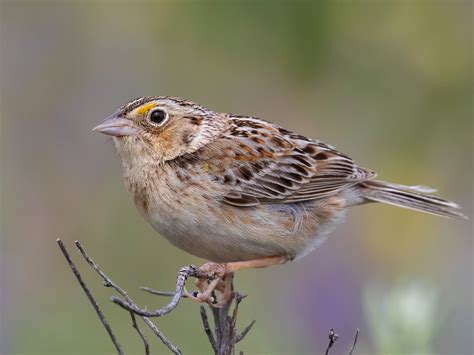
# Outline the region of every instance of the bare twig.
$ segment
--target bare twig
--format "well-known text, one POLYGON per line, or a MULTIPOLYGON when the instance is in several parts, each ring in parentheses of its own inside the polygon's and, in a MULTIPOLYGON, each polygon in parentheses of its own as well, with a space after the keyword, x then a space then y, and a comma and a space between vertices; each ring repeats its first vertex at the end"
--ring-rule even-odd
MULTIPOLYGON (((232 296, 222 307, 218 308, 210 306, 213 315, 214 323, 214 333, 211 328, 205 306, 200 306, 200 313, 203 324, 203 327, 214 353, 219 355, 226 354, 231 354, 235 353, 235 346, 238 342, 242 341, 252 328, 255 322, 255 320, 240 333, 237 334, 236 329, 236 325, 239 306, 242 301, 246 296, 233 291, 232 296), (232 302, 236 302, 232 311, 231 310, 232 302)), ((159 291, 146 287, 142 287, 141 289, 151 294, 160 296, 173 297, 177 294, 174 292, 167 292, 159 291)), ((206 277, 212 281, 213 275, 207 275, 206 277)), ((216 299, 216 295, 213 293, 213 298, 216 299)), ((182 298, 187 296, 183 293, 182 298)))
POLYGON ((352 355, 358 340, 359 330, 360 329, 357 329, 355 335, 354 341, 350 350, 348 354, 348 355, 352 355))
MULTIPOLYGON (((339 335, 334 332, 334 329, 331 329, 329 333, 329 342, 326 350, 325 355, 328 355, 330 350, 339 338, 339 335)), ((352 355, 358 340, 359 329, 357 329, 355 335, 353 343, 348 354, 348 355, 352 355)))
POLYGON ((184 287, 186 282, 189 277, 193 277, 203 279, 208 279, 213 280, 216 276, 213 274, 208 274, 203 272, 193 265, 181 268, 178 274, 175 291, 171 302, 167 305, 159 309, 153 311, 149 311, 145 309, 142 309, 132 302, 113 296, 111 300, 123 308, 133 312, 136 314, 147 317, 161 317, 169 313, 177 307, 184 294, 184 287))
POLYGON ((165 346, 167 346, 173 353, 177 355, 181 355, 182 354, 181 350, 168 339, 158 328, 150 319, 146 317, 141 317, 144 321, 154 333, 158 336, 165 346))
MULTIPOLYGON (((172 297, 171 302, 162 308, 152 311, 139 308, 124 289, 114 282, 88 254, 80 242, 76 240, 75 244, 82 256, 103 281, 104 286, 112 288, 122 297, 112 297, 112 301, 130 312, 133 327, 137 332, 142 340, 145 350, 145 354, 150 355, 150 349, 148 341, 138 325, 136 317, 140 316, 145 323, 164 344, 175 354, 181 354, 180 349, 171 342, 148 317, 160 317, 169 313, 177 307, 181 298, 187 297, 185 289, 186 280, 191 277, 213 281, 217 276, 213 273, 205 273, 193 265, 184 267, 179 271, 176 283, 175 292, 164 292, 145 287, 141 287, 145 291, 155 295, 172 297)), ((254 321, 237 336, 236 324, 239 305, 244 297, 232 290, 232 296, 220 309, 210 305, 213 315, 215 332, 212 332, 205 308, 201 306, 201 315, 204 328, 215 354, 219 355, 235 353, 235 344, 243 339, 253 326, 254 321), (229 316, 229 312, 233 301, 235 301, 235 307, 229 316)), ((118 354, 124 354, 117 342, 116 338, 111 331, 105 317, 98 307, 97 303, 78 273, 62 242, 58 241, 72 268, 99 315, 114 342, 120 349, 118 354)), ((213 298, 217 299, 214 293, 213 298)))
POLYGON ((326 350, 325 355, 328 355, 329 353, 329 351, 339 338, 339 335, 334 332, 334 329, 331 329, 329 333, 329 342, 326 350))
MULTIPOLYGON (((234 328, 236 325, 237 317, 240 303, 241 303, 243 299, 247 297, 247 295, 242 295, 238 293, 236 293, 235 298, 235 306, 232 317, 232 324, 234 328)), ((236 344, 243 340, 250 331, 255 323, 257 321, 253 320, 244 330, 235 336, 235 342, 236 344)))
POLYGON ((118 354, 122 355, 124 353, 122 348, 116 337, 107 321, 97 302, 83 280, 80 274, 72 260, 69 253, 66 248, 62 241, 58 237, 57 242, 72 271, 77 279, 80 285, 86 294, 89 300, 97 314, 100 320, 107 331, 116 349, 118 354))
POLYGON ((214 339, 215 347, 214 351, 216 355, 225 354, 235 354, 235 345, 245 337, 251 329, 255 321, 254 321, 240 333, 237 334, 236 322, 237 318, 239 305, 245 297, 234 291, 232 297, 220 308, 211 308, 214 321, 214 339), (231 312, 231 306, 234 301, 235 303, 233 310, 231 312))
MULTIPOLYGON (((174 292, 165 292, 146 287, 140 288, 151 294, 160 296, 171 297, 171 302, 162 308, 150 311, 140 308, 131 298, 125 290, 115 283, 105 274, 97 263, 88 255, 80 242, 76 241, 75 244, 84 259, 102 279, 104 286, 112 288, 122 297, 113 296, 112 301, 130 312, 133 327, 137 332, 143 342, 146 355, 150 355, 150 348, 147 338, 138 325, 137 316, 141 317, 145 323, 173 354, 182 355, 181 350, 166 337, 152 321, 149 317, 161 317, 168 314, 176 308, 182 298, 188 297, 185 288, 186 281, 190 277, 201 279, 215 280, 217 276, 212 273, 205 273, 193 265, 184 267, 179 270, 174 292)), ((255 319, 244 330, 238 333, 236 326, 239 307, 245 296, 233 291, 233 283, 231 296, 224 305, 209 305, 212 312, 214 324, 214 332, 211 328, 205 306, 199 308, 204 329, 215 355, 235 354, 235 345, 243 340, 255 324, 255 319)), ((84 282, 63 243, 58 239, 58 243, 73 272, 90 301, 113 342, 119 355, 124 353, 99 306, 84 282)), ((329 336, 329 342, 325 354, 327 355, 340 336, 331 329, 329 336)), ((357 329, 354 341, 348 355, 352 355, 357 343, 359 331, 357 329)), ((215 291, 211 294, 217 303, 215 291)))
POLYGON ((256 321, 254 319, 243 331, 236 336, 235 341, 237 343, 238 343, 243 340, 248 333, 249 333, 256 321))
MULTIPOLYGON (((168 297, 172 297, 176 294, 174 292, 170 291, 159 291, 152 288, 146 287, 140 287, 140 289, 148 293, 155 295, 168 297)), ((182 298, 186 298, 188 297, 187 295, 183 293, 182 298)))
MULTIPOLYGON (((112 301, 130 312, 133 327, 140 337, 143 343, 146 355, 150 355, 150 348, 147 338, 138 325, 136 315, 140 316, 145 323, 162 342, 173 354, 182 355, 181 350, 168 339, 148 317, 161 317, 173 311, 178 305, 181 299, 188 297, 185 291, 185 285, 188 278, 192 277, 200 279, 215 280, 217 275, 210 273, 205 273, 193 265, 181 268, 178 274, 175 292, 165 292, 146 287, 140 289, 154 295, 172 297, 171 302, 162 308, 152 311, 139 308, 135 302, 131 299, 127 292, 114 282, 105 274, 97 263, 88 255, 80 242, 75 240, 76 246, 85 260, 103 280, 104 286, 112 288, 123 297, 121 298, 113 296, 112 301)), ((234 291, 232 283, 232 296, 220 308, 210 305, 214 322, 214 333, 211 328, 205 307, 201 305, 200 312, 204 329, 215 355, 234 354, 236 344, 244 339, 255 323, 255 319, 241 332, 237 334, 236 327, 239 305, 246 296, 240 294, 234 291), (232 302, 236 303, 231 311, 232 302)), ((71 269, 88 298, 104 327, 108 333, 119 355, 125 354, 123 350, 98 304, 82 278, 71 258, 69 253, 61 240, 57 239, 58 244, 71 269)), ((331 329, 329 335, 329 342, 325 354, 328 355, 330 350, 336 342, 340 336, 331 329)), ((356 330, 354 341, 348 355, 352 355, 358 340, 359 330, 356 330)), ((217 300, 214 291, 212 297, 217 300)))
MULTIPOLYGON (((114 282, 105 274, 97 263, 93 259, 89 257, 81 243, 79 241, 75 241, 76 246, 86 261, 96 272, 102 279, 104 283, 104 286, 112 288, 122 295, 125 300, 130 304, 135 305, 135 304, 126 291, 124 290, 114 282)), ((165 346, 166 346, 175 354, 181 354, 181 352, 158 328, 152 321, 145 317, 143 317, 144 322, 149 326, 152 331, 158 336, 165 346)), ((146 338, 137 325, 134 312, 130 311, 132 318, 133 327, 136 329, 142 340, 144 344, 146 354, 149 354, 149 345, 146 338)))
POLYGON ((207 314, 206 310, 204 306, 200 306, 200 313, 203 324, 204 330, 207 336, 212 348, 216 353, 217 351, 217 347, 214 335, 211 329, 210 328, 207 314))
POLYGON ((244 296, 238 293, 235 293, 235 299, 234 297, 235 302, 235 306, 233 311, 232 314, 231 323, 232 321, 232 326, 235 327, 237 319, 238 314, 239 306, 242 301, 246 296, 244 296))
POLYGON ((145 355, 150 355, 150 347, 147 338, 143 332, 142 332, 137 323, 135 313, 134 315, 131 311, 130 314, 132 321, 132 326, 136 331, 141 339, 143 343, 145 351, 145 355))
MULTIPOLYGON (((92 259, 88 255, 82 245, 79 241, 75 241, 74 243, 87 263, 97 272, 102 279, 105 287, 110 287, 114 289, 119 293, 126 299, 130 299, 126 291, 124 290, 115 283, 103 272, 98 264, 92 259)), ((134 312, 130 312, 131 317, 132 321, 132 327, 136 330, 140 337, 144 345, 146 355, 150 354, 149 344, 145 335, 138 326, 134 312)))

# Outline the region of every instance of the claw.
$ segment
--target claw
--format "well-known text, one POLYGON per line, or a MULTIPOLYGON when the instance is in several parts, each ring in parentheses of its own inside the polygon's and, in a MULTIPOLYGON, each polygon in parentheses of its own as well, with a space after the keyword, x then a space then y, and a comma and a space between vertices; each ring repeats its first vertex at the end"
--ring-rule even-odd
POLYGON ((285 256, 272 256, 254 260, 246 261, 223 263, 207 262, 198 269, 208 275, 210 274, 216 276, 210 283, 208 279, 196 279, 196 286, 201 292, 189 297, 201 303, 206 303, 213 307, 219 308, 228 303, 234 296, 234 292, 232 286, 233 273, 245 269, 260 268, 285 263, 289 258, 285 256), (221 294, 219 298, 212 296, 216 293, 213 291, 217 291, 221 294))
POLYGON ((226 304, 231 299, 233 294, 232 283, 233 272, 229 270, 225 264, 221 264, 209 262, 204 264, 201 268, 199 269, 207 274, 213 274, 217 277, 210 282, 206 279, 196 279, 196 286, 201 292, 196 291, 191 294, 187 293, 187 296, 193 300, 200 303, 206 303, 212 307, 219 308, 226 304), (221 295, 218 302, 213 295, 217 290, 221 295))
POLYGON ((187 297, 194 301, 198 303, 206 303, 210 305, 214 304, 215 302, 214 297, 206 295, 205 294, 200 292, 195 291, 190 294, 187 294, 187 297))

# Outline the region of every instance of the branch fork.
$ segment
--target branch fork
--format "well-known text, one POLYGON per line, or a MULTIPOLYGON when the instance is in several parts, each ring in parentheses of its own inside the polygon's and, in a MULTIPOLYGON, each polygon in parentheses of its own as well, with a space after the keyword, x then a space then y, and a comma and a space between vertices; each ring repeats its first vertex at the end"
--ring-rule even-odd
MULTIPOLYGON (((145 354, 150 355, 150 346, 147 338, 137 323, 137 317, 141 319, 173 354, 182 354, 181 350, 164 335, 150 318, 157 317, 162 317, 172 312, 178 305, 182 298, 194 298, 185 291, 186 280, 191 277, 202 280, 214 281, 219 277, 213 272, 204 272, 194 265, 186 266, 180 269, 177 276, 175 292, 164 292, 145 287, 140 288, 144 291, 154 295, 172 297, 171 301, 163 307, 155 310, 149 310, 141 308, 136 304, 126 291, 113 281, 87 253, 79 241, 73 242, 81 255, 88 264, 100 277, 104 286, 114 289, 120 296, 112 296, 111 301, 129 312, 132 322, 132 326, 142 340, 145 354)), ((231 297, 219 308, 214 305, 210 305, 214 320, 214 332, 210 328, 205 307, 201 306, 200 312, 205 332, 216 355, 235 354, 235 344, 241 341, 249 332, 255 321, 245 328, 241 333, 237 333, 236 327, 238 308, 244 297, 236 292, 232 292, 231 297), (231 316, 228 315, 233 303, 235 304, 231 316)), ((123 349, 95 298, 82 278, 67 249, 61 239, 56 240, 71 269, 88 298, 109 336, 119 355, 125 354, 123 349)), ((215 292, 212 298, 216 299, 215 292)))
MULTIPOLYGON (((212 282, 220 278, 215 272, 206 272, 193 265, 183 267, 178 272, 175 291, 171 292, 158 291, 147 287, 140 288, 151 295, 171 297, 171 301, 163 307, 155 310, 149 310, 141 308, 136 304, 126 291, 113 281, 87 253, 79 241, 73 242, 81 255, 91 268, 98 274, 104 286, 114 289, 120 296, 111 296, 112 302, 129 312, 133 327, 142 341, 145 355, 150 355, 150 345, 147 337, 138 325, 137 318, 140 318, 172 353, 181 355, 182 351, 164 335, 150 318, 162 317, 172 312, 178 305, 182 298, 197 299, 194 295, 188 294, 185 289, 187 279, 191 277, 212 282)), ((208 303, 213 319, 214 329, 212 329, 209 320, 205 305, 200 305, 200 314, 204 331, 213 350, 215 355, 234 355, 236 344, 242 341, 247 335, 255 324, 255 319, 243 331, 238 332, 236 327, 239 308, 241 303, 246 296, 234 291, 232 279, 228 279, 231 284, 231 291, 225 301, 220 303, 208 303)), ((125 354, 123 349, 95 298, 81 276, 68 251, 61 239, 57 239, 57 243, 77 280, 85 293, 108 334, 116 350, 119 355, 125 354)), ((329 336, 329 342, 324 355, 327 355, 340 336, 331 329, 329 336)), ((358 329, 353 344, 348 355, 352 355, 358 339, 358 329)), ((212 288, 209 299, 217 300, 215 292, 212 288)))

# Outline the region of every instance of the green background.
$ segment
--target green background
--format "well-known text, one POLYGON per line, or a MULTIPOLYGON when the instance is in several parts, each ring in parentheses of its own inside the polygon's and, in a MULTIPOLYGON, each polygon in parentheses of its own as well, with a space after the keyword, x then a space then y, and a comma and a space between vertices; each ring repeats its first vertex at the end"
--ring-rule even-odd
MULTIPOLYGON (((62 258, 54 240, 60 236, 70 248, 77 238, 114 279, 144 305, 157 308, 164 301, 142 294, 139 285, 172 290, 177 270, 183 265, 204 262, 172 247, 139 217, 122 184, 120 163, 110 139, 90 131, 93 126, 128 100, 143 95, 173 95, 187 98, 219 111, 259 116, 333 145, 354 158, 360 165, 378 171, 380 178, 404 184, 422 184, 438 187, 440 195, 461 203, 467 215, 472 216, 472 80, 472 5, 470 1, 215 1, 158 1, 154 2, 78 1, 0 1, 1 146, 2 218, 0 272, 0 354, 112 354, 113 347, 62 258)), ((346 220, 323 246, 302 260, 278 268, 241 272, 236 279, 237 289, 248 294, 240 313, 241 326, 256 318, 255 330, 237 347, 249 354, 323 354, 330 327, 342 335, 331 354, 346 354, 356 328, 361 330, 356 354, 473 354, 472 227, 471 221, 454 221, 376 204, 350 210, 346 220)), ((156 323, 187 354, 207 354, 211 352, 200 323, 198 305, 184 301, 177 311, 156 323)), ((141 343, 130 326, 129 316, 108 301, 110 294, 74 251, 74 256, 128 353, 142 354, 141 343)), ((152 339, 152 353, 167 353, 158 340, 152 339)))

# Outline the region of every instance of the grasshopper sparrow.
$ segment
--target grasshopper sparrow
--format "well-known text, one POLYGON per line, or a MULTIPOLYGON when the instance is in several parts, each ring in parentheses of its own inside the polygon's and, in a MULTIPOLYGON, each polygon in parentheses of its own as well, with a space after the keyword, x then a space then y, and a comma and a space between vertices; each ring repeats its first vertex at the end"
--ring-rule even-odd
MULTIPOLYGON (((243 269, 278 264, 304 256, 316 247, 342 218, 347 207, 373 202, 381 202, 447 217, 463 217, 455 203, 425 194, 435 191, 424 186, 406 186, 375 180, 376 172, 357 166, 351 158, 327 144, 292 132, 271 122, 257 118, 216 112, 190 101, 174 97, 141 97, 128 103, 93 129, 113 137, 116 148, 122 160, 125 184, 139 212, 160 234, 177 247, 212 262, 204 265, 204 269, 217 271, 223 280, 227 274, 243 269)), ((206 302, 214 284, 199 297, 206 302)))

